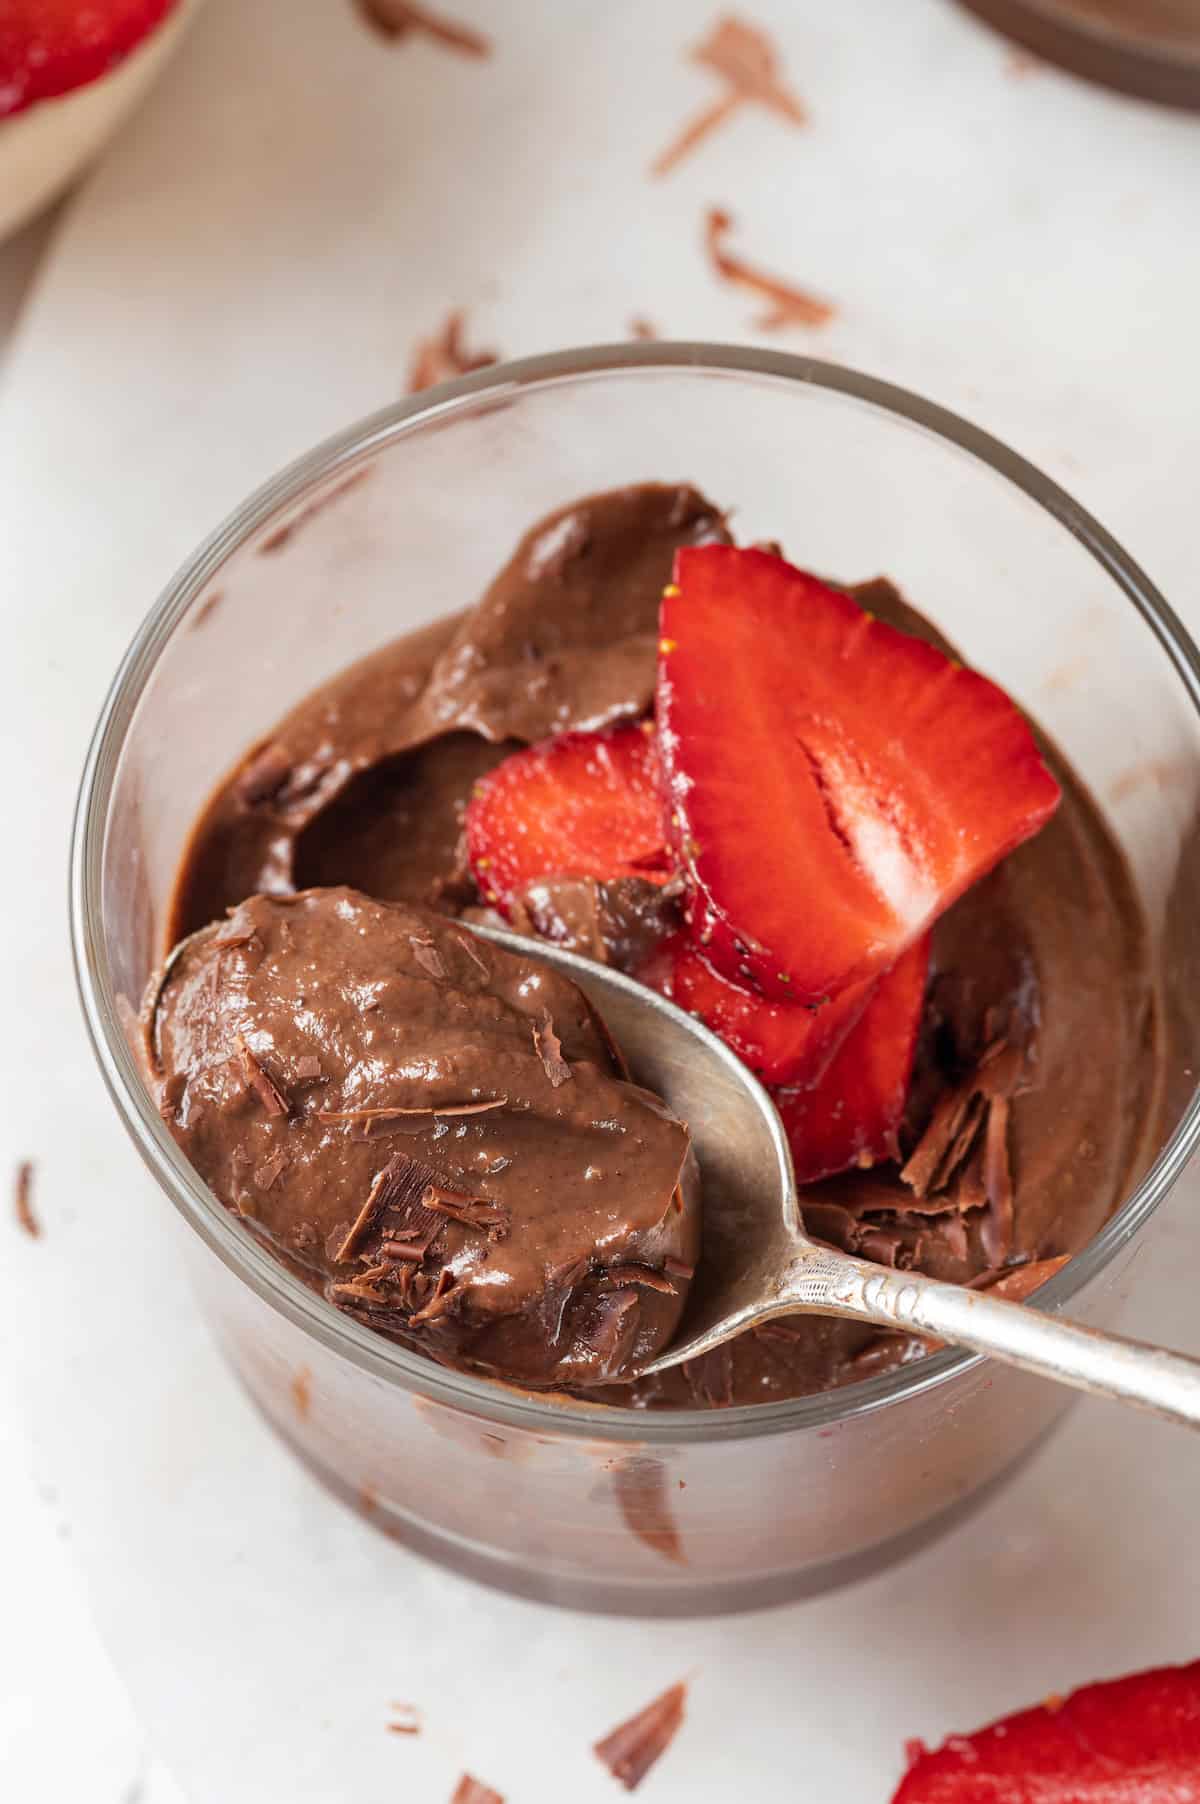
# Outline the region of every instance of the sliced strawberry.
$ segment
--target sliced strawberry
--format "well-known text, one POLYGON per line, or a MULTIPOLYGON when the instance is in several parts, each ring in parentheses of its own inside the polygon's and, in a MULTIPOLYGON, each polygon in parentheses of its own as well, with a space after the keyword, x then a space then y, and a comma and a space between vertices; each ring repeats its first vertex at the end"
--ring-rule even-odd
POLYGON ((813 1084, 819 1079, 866 1006, 875 982, 852 986, 819 1009, 790 1002, 772 1002, 736 984, 715 971, 687 933, 679 933, 666 942, 637 976, 696 1017, 717 1034, 762 1081, 769 1084, 813 1084))
POLYGON ((878 980, 869 999, 821 1077, 810 1086, 782 1088, 773 1094, 789 1138, 798 1183, 808 1183, 856 1165, 863 1166, 899 1155, 897 1134, 904 1111, 922 1013, 931 941, 928 935, 903 955, 892 970, 878 980))
POLYGON ((657 711, 670 832, 692 881, 691 925, 713 966, 775 998, 814 1003, 886 970, 966 888, 1051 818, 1060 793, 1019 710, 998 687, 919 640, 875 620, 847 596, 765 552, 709 545, 680 550, 662 606, 657 711))
POLYGON ((98 78, 120 61, 171 12, 178 0, 4 0, 0 7, 0 117, 15 113, 37 101, 75 89, 98 78))
POLYGON ((607 879, 636 876, 661 885, 672 872, 664 841, 656 745, 650 722, 624 725, 602 732, 565 734, 528 747, 506 759, 476 785, 466 812, 466 842, 472 871, 484 898, 507 913, 515 897, 533 881, 552 875, 607 879))
POLYGON ((1200 1804, 1200 1661, 1187 1666, 1167 1667, 1092 1685, 1001 1720, 968 1736, 953 1736, 936 1752, 911 1743, 909 1771, 894 1795, 893 1804, 1200 1804))

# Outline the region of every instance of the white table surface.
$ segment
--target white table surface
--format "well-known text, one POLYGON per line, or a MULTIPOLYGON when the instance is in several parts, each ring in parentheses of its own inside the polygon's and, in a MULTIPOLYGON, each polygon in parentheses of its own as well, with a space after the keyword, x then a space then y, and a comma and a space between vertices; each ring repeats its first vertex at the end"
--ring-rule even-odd
MULTIPOLYGON (((1087 1403, 1016 1483, 935 1550, 844 1594, 745 1619, 636 1626, 517 1605, 428 1569, 332 1505, 262 1434, 197 1324, 165 1212, 110 1113, 75 1019, 63 907, 66 826, 86 734, 116 659, 160 583, 203 531, 287 456, 399 391, 412 343, 456 304, 471 307, 470 338, 512 354, 619 335, 637 312, 677 335, 753 340, 753 302, 710 279, 698 243, 704 207, 721 202, 738 214, 737 248, 837 301, 833 325, 777 340, 889 375, 973 416, 1051 470, 1129 544, 1194 628, 1200 625, 1194 545, 1200 426, 1194 344, 1200 308, 1200 123, 1090 90, 1044 68, 1016 76, 1004 45, 939 0, 860 0, 854 10, 781 0, 756 3, 813 118, 803 133, 747 111, 661 184, 644 179, 650 158, 714 89, 679 53, 711 25, 715 8, 661 0, 633 40, 634 3, 457 0, 451 9, 495 33, 497 57, 479 65, 420 41, 383 52, 335 1, 300 12, 292 0, 212 0, 163 85, 61 216, 0 252, 0 331, 9 332, 32 273, 35 283, 0 369, 0 561, 14 786, 9 843, 28 847, 28 872, 6 902, 0 953, 10 1032, 0 1049, 0 1173, 33 1156, 44 1237, 33 1243, 0 1220, 0 1597, 0 1798, 118 1804, 301 1804, 446 1799, 465 1765, 521 1803, 617 1797, 588 1743, 683 1672, 694 1673, 690 1719, 643 1796, 884 1804, 909 1734, 936 1737, 1094 1676, 1200 1652, 1200 1561, 1193 1548, 1200 1455, 1188 1436, 1087 1403), (428 1731, 411 1743, 383 1729, 392 1697, 424 1705, 428 1731)), ((1184 1182, 1141 1261, 1131 1330, 1194 1347, 1200 1187, 1184 1182)))

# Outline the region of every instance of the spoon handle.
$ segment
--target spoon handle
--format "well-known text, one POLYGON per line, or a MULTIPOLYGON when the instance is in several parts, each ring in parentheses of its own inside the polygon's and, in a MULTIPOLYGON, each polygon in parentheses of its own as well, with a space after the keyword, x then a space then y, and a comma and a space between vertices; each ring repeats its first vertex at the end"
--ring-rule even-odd
POLYGON ((1064 1318, 915 1273, 897 1271, 816 1245, 799 1252, 779 1286, 771 1315, 798 1311, 838 1315, 945 1340, 1086 1392, 1124 1402, 1175 1422, 1200 1428, 1200 1360, 1128 1338, 1107 1334, 1064 1318))

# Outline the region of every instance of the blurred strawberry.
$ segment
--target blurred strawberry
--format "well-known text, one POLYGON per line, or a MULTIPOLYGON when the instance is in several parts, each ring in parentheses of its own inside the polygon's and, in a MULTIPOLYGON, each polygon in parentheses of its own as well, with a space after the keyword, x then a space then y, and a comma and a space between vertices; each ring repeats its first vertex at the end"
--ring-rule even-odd
POLYGON ((173 9, 179 0, 0 0, 0 117, 16 113, 38 101, 67 92, 98 79, 136 48, 173 9))

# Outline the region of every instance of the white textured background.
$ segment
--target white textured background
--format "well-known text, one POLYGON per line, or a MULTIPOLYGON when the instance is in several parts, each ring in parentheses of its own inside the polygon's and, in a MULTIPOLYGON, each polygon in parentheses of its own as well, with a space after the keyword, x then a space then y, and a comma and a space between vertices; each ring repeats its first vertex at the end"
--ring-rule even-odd
MULTIPOLYGON (((0 556, 9 864, 0 953, 7 1030, 0 1042, 0 1179, 22 1156, 36 1159, 39 1242, 0 1222, 0 1799, 124 1804, 306 1804, 447 1799, 464 1764, 521 1804, 617 1797, 588 1743, 683 1672, 695 1672, 689 1722, 642 1794, 657 1804, 702 1798, 885 1804, 909 1734, 933 1738, 1097 1675, 1200 1653, 1200 1562, 1193 1548, 1200 1455, 1183 1434, 1086 1404, 1015 1485, 937 1550, 847 1593, 753 1618, 670 1626, 598 1621, 507 1602, 425 1568, 331 1505, 260 1432, 195 1322, 166 1213, 113 1119, 82 1041, 69 973, 64 903, 67 820, 87 734, 115 661, 169 571, 221 514, 282 461, 400 391, 413 344, 456 305, 469 308, 468 341, 511 355, 622 335, 636 313, 669 335, 753 340, 754 300, 713 280, 700 244, 707 206, 733 210, 737 251, 835 301, 833 324, 775 340, 877 372, 969 414, 1044 465, 1121 537, 1195 629, 1200 623, 1194 520, 1200 476, 1200 124, 1016 64, 1008 47, 940 0, 753 0, 812 119, 802 132, 746 109, 664 182, 647 181, 648 162, 717 88, 682 56, 717 14, 695 0, 446 0, 496 38, 496 56, 477 63, 419 39, 385 50, 356 23, 347 0, 209 0, 176 64, 93 177, 58 217, 0 254, 0 330, 8 334, 30 277, 33 288, 0 370, 0 556), (416 1742, 384 1732, 391 1698, 421 1703, 428 1729, 416 1742)), ((1131 1330, 1195 1347, 1196 1180, 1183 1184, 1143 1261, 1131 1330)))

